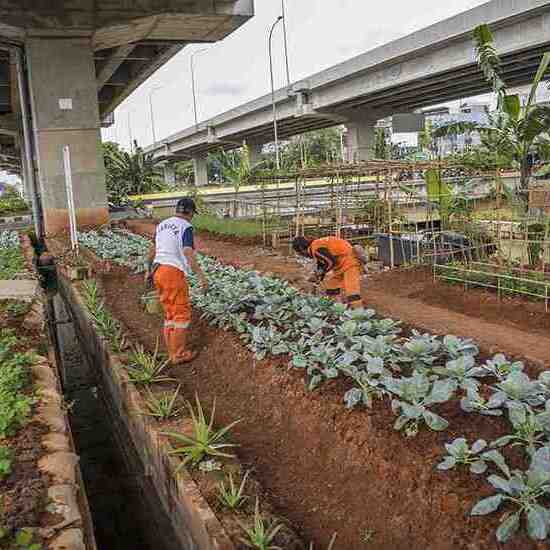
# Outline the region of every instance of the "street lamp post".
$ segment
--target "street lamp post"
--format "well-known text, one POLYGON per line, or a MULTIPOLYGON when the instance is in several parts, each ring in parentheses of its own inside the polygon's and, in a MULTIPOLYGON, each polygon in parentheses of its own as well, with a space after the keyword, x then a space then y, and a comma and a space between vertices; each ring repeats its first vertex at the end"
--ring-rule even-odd
POLYGON ((158 86, 154 88, 149 92, 149 103, 150 111, 151 125, 152 131, 153 145, 155 145, 157 140, 156 139, 155 124, 152 97, 154 93, 155 92, 163 88, 161 87, 163 86, 158 86))
POLYGON ((133 154, 134 150, 134 145, 132 131, 131 120, 130 118, 131 112, 129 109, 127 113, 128 128, 128 132, 130 140, 130 150, 133 154))
POLYGON ((287 84, 289 88, 291 83, 290 78, 289 60, 288 53, 288 43, 287 36, 286 19, 285 0, 281 0, 281 9, 283 25, 284 46, 285 58, 287 84))
POLYGON ((274 77, 273 70, 272 43, 272 38, 274 30, 278 23, 284 19, 282 15, 277 18, 277 19, 272 26, 270 31, 269 38, 269 58, 270 68, 271 90, 273 117, 274 138, 275 142, 276 164, 277 170, 280 170, 280 160, 278 139, 277 116, 275 97, 274 77))
POLYGON ((190 66, 192 86, 193 104, 194 114, 195 126, 198 126, 197 101, 196 94, 196 88, 194 70, 194 58, 195 56, 208 50, 208 48, 204 48, 192 53, 190 59, 190 66))

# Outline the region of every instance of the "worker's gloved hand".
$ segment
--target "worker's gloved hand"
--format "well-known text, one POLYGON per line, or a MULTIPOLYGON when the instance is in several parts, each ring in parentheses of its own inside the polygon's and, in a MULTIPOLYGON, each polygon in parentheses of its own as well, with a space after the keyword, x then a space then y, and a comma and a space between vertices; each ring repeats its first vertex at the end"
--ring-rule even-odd
POLYGON ((317 273, 315 272, 309 275, 306 280, 311 283, 316 283, 316 285, 319 281, 319 277, 317 273))

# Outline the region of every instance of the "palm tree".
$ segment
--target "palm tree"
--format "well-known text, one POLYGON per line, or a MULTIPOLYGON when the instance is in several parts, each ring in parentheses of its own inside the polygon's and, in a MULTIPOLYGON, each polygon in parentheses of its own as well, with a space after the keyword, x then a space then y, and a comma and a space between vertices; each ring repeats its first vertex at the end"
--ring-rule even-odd
POLYGON ((535 104, 537 90, 550 65, 550 51, 544 54, 533 82, 526 103, 522 105, 519 95, 508 93, 507 87, 502 75, 501 61, 494 46, 494 39, 488 25, 484 24, 477 27, 474 31, 474 39, 478 64, 487 80, 496 94, 498 102, 497 113, 489 118, 489 125, 486 131, 492 136, 497 152, 508 152, 520 168, 520 194, 525 197, 528 192, 528 186, 532 170, 531 154, 540 145, 548 145, 546 134, 550 129, 550 106, 535 104))

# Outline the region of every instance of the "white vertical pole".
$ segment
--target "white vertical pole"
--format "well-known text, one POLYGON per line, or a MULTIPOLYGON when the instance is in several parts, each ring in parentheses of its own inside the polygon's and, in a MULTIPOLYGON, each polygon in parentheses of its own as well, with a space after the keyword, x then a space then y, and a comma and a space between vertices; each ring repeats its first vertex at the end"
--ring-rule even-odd
POLYGON ((70 149, 67 144, 63 149, 63 156, 65 176, 68 208, 70 228, 71 243, 71 247, 74 252, 78 253, 78 240, 75 209, 74 200, 72 180, 72 174, 70 154, 70 149))

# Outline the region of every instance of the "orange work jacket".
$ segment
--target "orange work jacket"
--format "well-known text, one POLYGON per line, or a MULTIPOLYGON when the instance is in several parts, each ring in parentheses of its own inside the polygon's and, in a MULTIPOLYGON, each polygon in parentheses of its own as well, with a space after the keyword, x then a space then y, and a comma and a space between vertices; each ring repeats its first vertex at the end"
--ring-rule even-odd
POLYGON ((331 270, 337 273, 342 273, 353 267, 361 266, 359 261, 351 244, 344 239, 330 236, 314 240, 309 247, 309 252, 316 262, 319 271, 324 275, 331 270))

